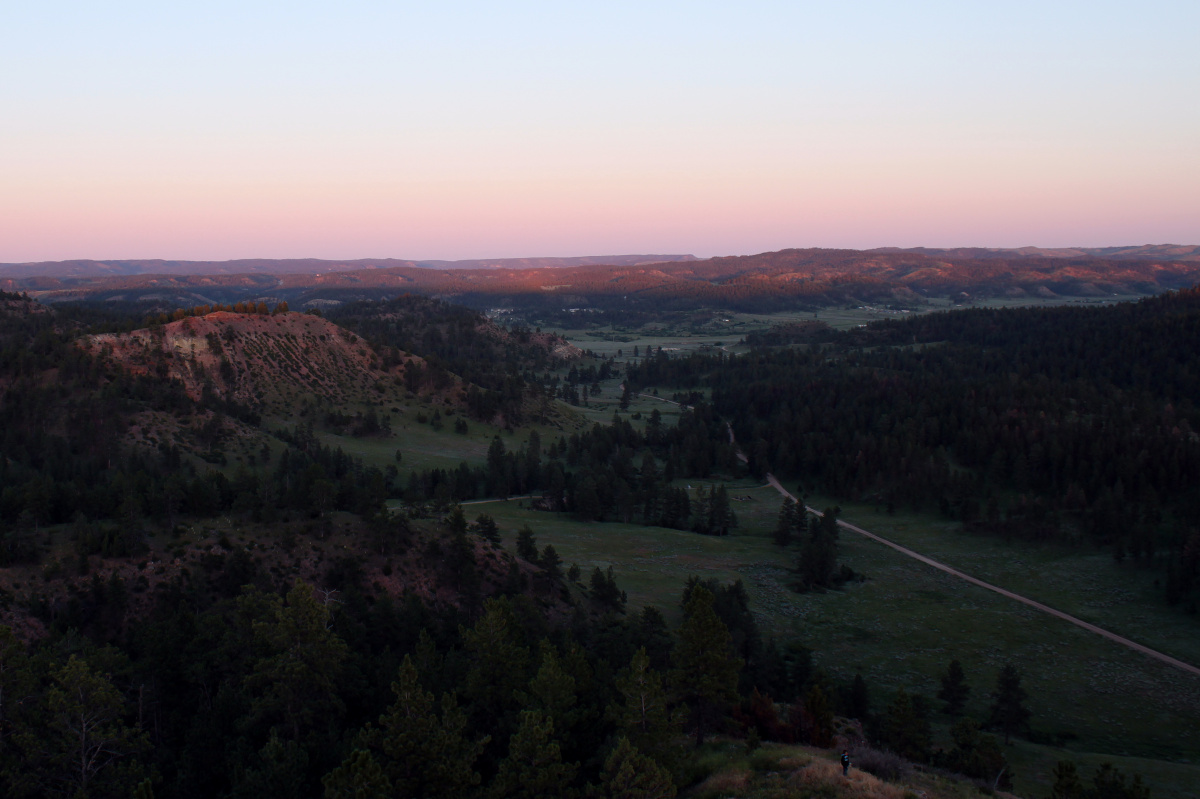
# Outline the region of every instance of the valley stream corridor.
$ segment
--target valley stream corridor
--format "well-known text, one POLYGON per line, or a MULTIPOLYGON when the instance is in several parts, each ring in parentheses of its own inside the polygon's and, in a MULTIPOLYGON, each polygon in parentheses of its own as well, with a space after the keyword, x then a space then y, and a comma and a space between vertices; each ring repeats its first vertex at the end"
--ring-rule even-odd
MULTIPOLYGON (((986 582, 886 539, 843 520, 837 520, 839 526, 891 548, 907 556, 953 576, 1051 615, 1192 674, 1200 677, 1200 668, 1187 663, 1077 618, 1039 602, 986 582)), ((784 488, 773 474, 767 473, 766 477, 769 484, 782 495, 802 504, 799 500, 784 488)), ((727 424, 730 442, 735 447, 739 460, 747 463, 747 458, 737 443, 731 425, 727 424)), ((806 511, 818 516, 820 511, 803 504, 806 511)))

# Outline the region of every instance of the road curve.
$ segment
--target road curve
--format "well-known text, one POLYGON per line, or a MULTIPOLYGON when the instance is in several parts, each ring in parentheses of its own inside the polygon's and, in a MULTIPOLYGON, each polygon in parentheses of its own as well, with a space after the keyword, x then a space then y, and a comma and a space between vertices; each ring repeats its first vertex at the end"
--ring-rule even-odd
MULTIPOLYGON (((981 580, 842 520, 837 520, 839 526, 889 547, 905 555, 946 573, 1034 608, 1187 672, 1200 677, 1200 668, 1177 659, 1036 601, 981 580)), ((773 474, 767 473, 767 480, 780 494, 791 499, 799 504, 799 500, 784 488, 773 474)), ((805 505, 807 512, 819 515, 821 511, 805 505)), ((745 463, 747 459, 738 447, 737 456, 745 463)), ((729 429, 730 442, 736 445, 731 425, 729 429)))

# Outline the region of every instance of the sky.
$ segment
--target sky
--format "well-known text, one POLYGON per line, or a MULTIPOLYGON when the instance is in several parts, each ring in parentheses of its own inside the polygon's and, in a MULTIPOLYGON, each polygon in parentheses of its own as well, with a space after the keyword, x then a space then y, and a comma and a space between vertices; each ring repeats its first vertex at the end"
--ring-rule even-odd
POLYGON ((0 263, 69 259, 397 258, 435 259, 640 253, 747 254, 791 247, 962 246, 1103 246, 1200 241, 1200 3, 1188 2, 723 2, 338 2, 47 2, 0 5, 0 263))

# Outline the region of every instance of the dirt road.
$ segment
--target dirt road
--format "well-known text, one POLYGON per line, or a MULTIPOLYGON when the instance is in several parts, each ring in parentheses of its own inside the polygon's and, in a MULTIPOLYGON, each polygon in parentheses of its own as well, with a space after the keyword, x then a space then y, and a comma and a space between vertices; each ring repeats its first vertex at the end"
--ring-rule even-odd
MULTIPOLYGON (((978 586, 1027 605, 1151 657, 1200 677, 1200 668, 1177 659, 1036 601, 981 580, 879 536, 847 522, 838 520, 839 526, 882 544, 934 568, 978 586)), ((766 474, 767 480, 780 494, 791 499, 799 504, 799 500, 784 488, 773 474, 766 474)), ((736 446, 733 430, 729 427, 730 442, 736 446)), ((747 458, 738 448, 737 456, 743 463, 747 458)), ((817 509, 805 505, 808 513, 819 514, 817 509)))

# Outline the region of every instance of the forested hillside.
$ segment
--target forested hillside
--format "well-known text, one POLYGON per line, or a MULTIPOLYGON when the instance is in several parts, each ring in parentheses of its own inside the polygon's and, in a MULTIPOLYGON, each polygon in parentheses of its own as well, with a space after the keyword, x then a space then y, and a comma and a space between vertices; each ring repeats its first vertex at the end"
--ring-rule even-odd
MULTIPOLYGON (((819 640, 774 640, 762 632, 745 584, 701 575, 669 588, 672 606, 629 608, 619 570, 568 564, 538 533, 562 522, 676 528, 724 543, 739 527, 723 482, 744 475, 726 420, 752 445, 751 470, 790 471, 832 490, 939 503, 937 474, 956 476, 947 512, 1009 531, 1042 507, 1046 534, 1104 538, 1084 468, 1071 470, 1086 501, 1060 509, 1037 460, 1024 448, 1025 472, 999 460, 995 472, 948 456, 967 411, 947 399, 920 398, 918 377, 937 367, 932 397, 950 397, 970 382, 973 402, 1005 408, 997 432, 981 426, 979 451, 1033 427, 1048 452, 1060 426, 1133 423, 1138 435, 1103 440, 1116 456, 1146 447, 1138 472, 1121 469, 1136 528, 1159 536, 1150 550, 1119 528, 1138 559, 1159 564, 1175 544, 1164 536, 1190 518, 1184 489, 1152 468, 1160 449, 1180 440, 1177 469, 1192 469, 1196 409, 1184 397, 1188 381, 1156 382, 1139 372, 1085 384, 1062 400, 1046 365, 1025 373, 1002 359, 955 366, 952 348, 979 355, 981 344, 953 344, 954 328, 903 326, 836 335, 828 347, 673 360, 661 355, 633 367, 615 409, 627 410, 636 382, 681 386, 674 424, 655 411, 584 425, 574 415, 623 368, 611 360, 585 359, 550 336, 494 326, 473 312, 416 297, 346 308, 345 327, 282 307, 205 305, 146 320, 71 305, 50 309, 15 294, 0 294, 0 656, 0 795, 18 797, 383 797, 392 795, 670 797, 691 786, 699 795, 753 795, 761 785, 841 795, 822 749, 854 747, 858 791, 891 798, 910 788, 931 797, 970 796, 975 788, 910 770, 915 762, 973 779, 993 793, 1014 778, 999 734, 1061 744, 1068 731, 1040 731, 1029 719, 1039 710, 1011 663, 971 675, 949 662, 944 707, 902 687, 881 701, 861 674, 832 677, 813 665, 819 640), (424 412, 456 416, 448 439, 467 442, 462 394, 475 419, 495 409, 477 398, 497 395, 531 418, 556 405, 541 430, 493 427, 475 462, 452 468, 407 467, 406 435, 442 433, 424 412), (862 479, 837 453, 846 428, 874 430, 853 440, 874 459, 915 446, 903 472, 878 465, 862 479), (530 493, 529 524, 508 526, 459 502, 530 493), (970 719, 963 704, 966 680, 996 682, 984 718, 970 719), (830 412, 819 448, 809 451, 795 424, 809 408, 830 412), (970 488, 998 506, 970 513, 970 488), (715 772, 727 766, 742 776, 728 789, 715 772), (714 765, 731 752, 758 765, 714 765), (903 421, 913 403, 922 408, 920 426, 903 421), (387 458, 348 454, 337 441, 387 458), (708 385, 712 403, 690 389, 708 385), (306 379, 273 379, 278 369, 306 379)), ((817 591, 836 587, 836 509, 810 521, 784 506, 788 529, 803 537, 797 580, 817 591)), ((1096 797, 1144 799, 1139 785, 1112 768, 1095 775, 1096 797)), ((1196 298, 1168 297, 1164 339, 1182 336, 1196 298)), ((1105 481, 1108 459, 1090 466, 1105 481)), ((1079 777, 1064 764, 1062 785, 1079 777)))
POLYGON ((1196 404, 1200 378, 1200 290, 1192 289, 1107 308, 967 310, 879 324, 821 338, 829 341, 794 348, 756 349, 744 356, 700 355, 674 360, 661 356, 630 368, 630 380, 637 384, 711 389, 714 408, 730 420, 750 452, 750 468, 796 478, 809 490, 896 507, 936 509, 971 528, 1011 537, 1101 544, 1115 557, 1158 570, 1166 600, 1195 613, 1200 590, 1200 409, 1196 404))
POLYGON ((386 302, 355 302, 331 309, 329 318, 346 329, 358 332, 384 355, 385 362, 403 352, 420 353, 429 369, 453 373, 472 386, 467 397, 468 407, 477 418, 489 419, 499 414, 518 424, 524 419, 529 390, 540 390, 542 383, 533 375, 565 362, 577 360, 583 354, 559 336, 519 327, 508 329, 495 324, 477 311, 419 295, 404 294, 386 302))

